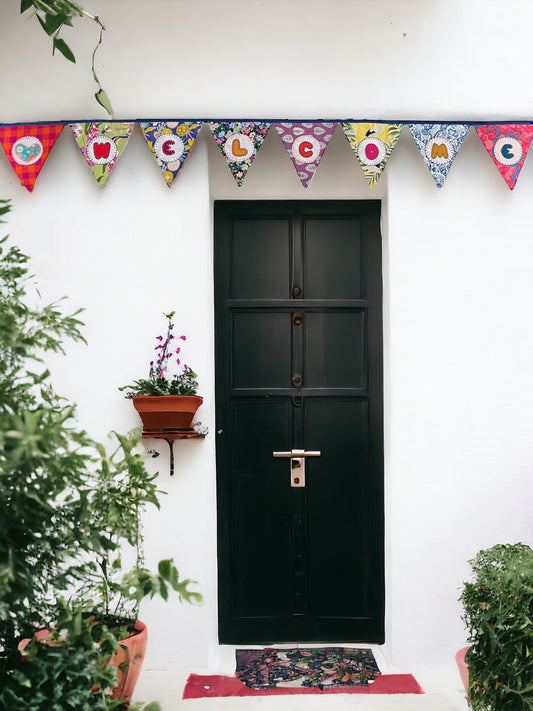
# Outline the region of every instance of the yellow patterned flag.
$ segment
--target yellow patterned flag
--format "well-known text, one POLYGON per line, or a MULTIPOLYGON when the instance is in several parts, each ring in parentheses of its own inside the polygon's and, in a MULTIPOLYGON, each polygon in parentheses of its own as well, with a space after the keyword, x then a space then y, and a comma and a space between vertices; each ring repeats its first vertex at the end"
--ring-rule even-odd
POLYGON ((367 181, 371 188, 375 187, 398 140, 403 124, 361 123, 343 122, 342 127, 347 138, 358 159, 367 181))

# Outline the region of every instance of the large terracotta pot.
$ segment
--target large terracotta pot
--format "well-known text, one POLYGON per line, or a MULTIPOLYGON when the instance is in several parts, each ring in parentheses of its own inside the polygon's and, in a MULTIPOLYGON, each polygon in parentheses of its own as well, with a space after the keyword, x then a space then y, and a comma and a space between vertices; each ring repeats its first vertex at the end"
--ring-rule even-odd
MULTIPOLYGON (((146 651, 148 636, 147 626, 142 622, 136 619, 134 626, 138 632, 119 642, 120 648, 111 661, 117 668, 118 676, 118 685, 113 691, 112 697, 130 701, 141 670, 146 651)), ((34 633, 34 638, 46 644, 51 634, 47 628, 34 633)), ((31 640, 27 638, 20 641, 18 648, 22 654, 31 640)))
POLYGON ((465 660, 465 656, 470 646, 466 646, 458 651, 455 657, 463 685, 467 694, 469 689, 469 675, 468 666, 465 660))
POLYGON ((133 404, 142 419, 144 430, 185 429, 191 427, 193 417, 204 400, 199 396, 182 396, 166 395, 164 396, 140 396, 132 398, 133 404))
POLYGON ((113 662, 117 668, 118 674, 118 685, 113 692, 113 698, 118 698, 130 700, 140 673, 146 650, 148 637, 148 633, 146 625, 138 619, 135 623, 135 628, 139 632, 119 642, 120 647, 114 658, 113 662))

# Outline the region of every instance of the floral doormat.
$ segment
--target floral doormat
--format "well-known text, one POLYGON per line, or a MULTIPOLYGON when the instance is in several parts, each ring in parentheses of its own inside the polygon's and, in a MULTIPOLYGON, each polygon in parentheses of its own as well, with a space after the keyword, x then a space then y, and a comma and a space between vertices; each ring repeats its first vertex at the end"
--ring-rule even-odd
POLYGON ((320 689, 359 686, 368 686, 380 673, 372 651, 367 649, 335 647, 307 648, 248 650, 236 650, 236 677, 248 687, 254 689, 264 689, 282 687, 314 687, 320 689))

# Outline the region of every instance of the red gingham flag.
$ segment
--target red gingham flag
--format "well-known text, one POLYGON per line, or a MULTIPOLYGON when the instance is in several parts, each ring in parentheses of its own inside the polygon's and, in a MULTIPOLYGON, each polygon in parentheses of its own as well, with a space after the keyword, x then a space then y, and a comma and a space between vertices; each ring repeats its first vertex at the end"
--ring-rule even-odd
POLYGON ((59 135, 64 128, 64 124, 50 124, 22 125, 18 124, 0 126, 0 139, 6 155, 11 165, 15 171, 22 185, 32 192, 38 175, 59 135))

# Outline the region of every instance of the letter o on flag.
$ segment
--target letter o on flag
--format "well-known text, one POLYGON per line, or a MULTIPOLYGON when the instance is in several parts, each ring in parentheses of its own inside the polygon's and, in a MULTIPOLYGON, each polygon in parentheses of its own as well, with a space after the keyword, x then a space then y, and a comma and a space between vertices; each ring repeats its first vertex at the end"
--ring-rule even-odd
POLYGON ((293 141, 291 148, 291 153, 295 161, 299 163, 312 163, 319 159, 321 147, 320 142, 313 135, 305 134, 298 137, 293 141))
POLYGON ((379 139, 371 137, 362 140, 357 149, 357 153, 360 163, 366 166, 375 166, 382 162, 386 158, 387 149, 386 144, 379 139))
POLYGON ((498 139, 495 144, 493 151, 495 160, 501 164, 506 165, 516 165, 522 159, 523 153, 522 145, 519 140, 511 136, 505 136, 498 139))

